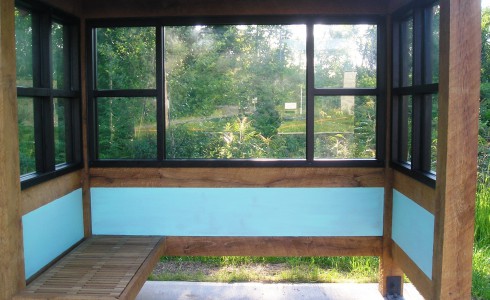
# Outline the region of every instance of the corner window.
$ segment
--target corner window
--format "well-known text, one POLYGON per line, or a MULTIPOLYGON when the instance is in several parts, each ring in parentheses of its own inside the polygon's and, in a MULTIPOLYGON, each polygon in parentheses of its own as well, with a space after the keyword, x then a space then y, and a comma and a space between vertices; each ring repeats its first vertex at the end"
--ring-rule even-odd
POLYGON ((15 19, 17 78, 19 142, 21 180, 23 188, 66 172, 78 166, 81 161, 79 85, 78 66, 78 22, 74 19, 59 13, 53 14, 50 8, 39 5, 33 5, 23 2, 16 2, 15 19))
POLYGON ((88 23, 91 46, 89 92, 91 126, 91 155, 93 164, 108 166, 115 163, 126 165, 135 162, 166 165, 174 163, 183 164, 260 164, 274 163, 303 165, 330 164, 382 165, 383 151, 382 130, 378 116, 384 107, 380 103, 382 89, 379 76, 380 21, 376 20, 362 24, 327 19, 317 23, 309 21, 289 23, 287 19, 258 21, 254 18, 236 25, 229 19, 214 18, 199 25, 185 25, 195 23, 192 19, 182 19, 177 26, 174 19, 154 20, 155 25, 149 26, 119 19, 117 26, 107 26, 108 22, 94 20, 88 23))
POLYGON ((392 160, 395 167, 430 185, 434 185, 437 165, 437 139, 438 105, 439 59, 439 6, 437 2, 430 1, 417 1, 416 5, 408 9, 404 8, 394 21, 393 26, 393 102, 392 121, 392 160))

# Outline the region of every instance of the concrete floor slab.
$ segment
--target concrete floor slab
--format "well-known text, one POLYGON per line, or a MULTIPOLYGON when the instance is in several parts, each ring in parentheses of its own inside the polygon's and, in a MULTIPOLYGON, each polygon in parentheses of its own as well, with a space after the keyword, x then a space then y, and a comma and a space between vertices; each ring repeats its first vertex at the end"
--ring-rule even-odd
MULTIPOLYGON (((378 284, 358 284, 344 283, 322 284, 291 284, 239 283, 214 283, 192 282, 169 282, 147 281, 136 299, 141 300, 186 300, 190 299, 197 300, 278 300, 283 299, 306 300, 381 300, 385 299, 378 293, 378 284)), ((395 298, 401 300, 422 300, 424 299, 411 284, 404 284, 404 298, 395 298)))

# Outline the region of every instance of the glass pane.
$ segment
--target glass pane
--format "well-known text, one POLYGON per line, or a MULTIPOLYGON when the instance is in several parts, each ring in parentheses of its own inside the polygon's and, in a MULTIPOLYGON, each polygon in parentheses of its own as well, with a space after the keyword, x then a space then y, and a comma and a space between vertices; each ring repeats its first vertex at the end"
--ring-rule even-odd
POLYGON ((54 121, 55 155, 55 164, 61 164, 67 162, 67 142, 70 138, 69 118, 70 106, 70 100, 57 98, 53 100, 54 112, 54 121))
POLYGON ((431 137, 431 172, 436 173, 437 161, 437 155, 438 133, 438 95, 436 94, 432 96, 432 116, 431 137))
POLYGON ((67 74, 65 74, 65 67, 67 63, 67 56, 65 47, 64 34, 64 27, 62 24, 54 23, 52 25, 51 37, 52 43, 53 83, 52 84, 54 89, 67 89, 69 80, 68 79, 67 74))
POLYGON ((17 82, 17 86, 22 87, 33 87, 33 50, 32 15, 28 11, 17 8, 15 8, 15 25, 16 47, 16 62, 17 82))
POLYGON ((20 174, 22 175, 34 172, 36 171, 35 148, 34 106, 34 102, 33 98, 18 97, 18 124, 19 128, 18 132, 19 140, 20 166, 20 174))
POLYGON ((97 89, 152 89, 156 88, 156 52, 155 43, 156 33, 155 28, 149 27, 131 27, 129 28, 100 28, 96 29, 97 44, 96 43, 97 66, 97 76, 96 81, 97 85, 97 89))
POLYGON ((400 38, 401 46, 401 61, 400 59, 402 73, 401 82, 401 86, 411 86, 413 83, 413 33, 413 19, 409 17, 409 19, 401 23, 401 40, 400 38))
POLYGON ((97 110, 99 159, 156 159, 157 154, 156 109, 156 98, 97 98, 97 110))
POLYGON ((314 40, 315 88, 372 88, 376 87, 377 45, 377 25, 314 25, 314 40))
POLYGON ((440 38, 439 30, 440 10, 439 5, 435 5, 429 9, 426 13, 430 19, 431 28, 430 29, 431 38, 430 39, 431 44, 429 46, 428 60, 425 64, 431 66, 427 75, 426 83, 439 83, 439 36, 440 38))
POLYGON ((411 164, 412 153, 413 119, 413 101, 412 96, 403 96, 402 107, 402 121, 401 119, 402 124, 401 131, 402 129, 401 138, 401 161, 406 163, 411 164))
POLYGON ((306 132, 305 55, 306 39, 305 41, 306 25, 276 25, 272 26, 242 25, 240 26, 186 26, 165 28, 165 49, 164 58, 166 69, 166 148, 167 158, 226 159, 263 158, 280 159, 305 158, 306 132))
POLYGON ((335 96, 315 97, 315 109, 314 132, 315 144, 314 157, 320 159, 370 159, 376 157, 376 96, 346 96, 335 96))

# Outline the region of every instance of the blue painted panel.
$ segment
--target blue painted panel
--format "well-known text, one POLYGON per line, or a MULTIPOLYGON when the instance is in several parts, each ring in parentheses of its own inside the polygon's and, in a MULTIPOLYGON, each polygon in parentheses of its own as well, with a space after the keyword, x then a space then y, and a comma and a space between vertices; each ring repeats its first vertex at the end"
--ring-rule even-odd
POLYGON ((81 188, 65 196, 39 208, 27 214, 22 217, 23 227, 25 270, 26 278, 30 277, 62 253, 79 241, 84 237, 82 195, 81 188))
POLYGON ((417 265, 431 280, 432 277, 433 248, 434 240, 434 216, 429 212, 407 197, 394 189, 393 217, 392 232, 392 238, 417 265))
POLYGON ((177 236, 381 236, 383 227, 383 188, 91 188, 93 230, 94 234, 160 235, 177 236))

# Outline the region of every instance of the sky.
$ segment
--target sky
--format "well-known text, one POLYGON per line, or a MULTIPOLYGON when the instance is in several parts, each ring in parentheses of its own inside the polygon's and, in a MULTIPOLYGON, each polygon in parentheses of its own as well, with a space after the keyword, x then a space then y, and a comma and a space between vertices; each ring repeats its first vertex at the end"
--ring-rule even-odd
POLYGON ((490 0, 483 0, 481 1, 482 5, 481 3, 482 8, 486 7, 490 7, 490 0))

